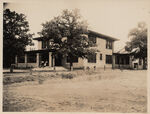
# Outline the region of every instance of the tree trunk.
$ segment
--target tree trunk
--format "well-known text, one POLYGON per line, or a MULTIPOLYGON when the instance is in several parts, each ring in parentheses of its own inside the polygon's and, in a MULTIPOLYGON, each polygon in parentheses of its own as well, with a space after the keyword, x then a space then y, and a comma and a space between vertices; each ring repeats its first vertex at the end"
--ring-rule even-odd
POLYGON ((73 62, 71 60, 70 65, 70 71, 73 71, 73 62))

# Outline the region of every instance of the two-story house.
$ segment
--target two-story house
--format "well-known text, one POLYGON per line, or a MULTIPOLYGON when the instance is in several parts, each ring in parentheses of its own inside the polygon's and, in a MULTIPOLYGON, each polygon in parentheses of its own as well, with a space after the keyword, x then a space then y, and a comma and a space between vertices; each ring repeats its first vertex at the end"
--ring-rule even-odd
MULTIPOLYGON (((95 44, 96 42, 97 47, 96 47, 99 51, 92 55, 88 55, 88 59, 76 58, 73 59, 73 68, 85 68, 89 67, 104 68, 104 67, 111 68, 115 65, 115 57, 113 56, 114 48, 114 41, 118 40, 117 39, 112 37, 89 30, 88 36, 89 40, 92 40, 95 44)), ((46 66, 51 67, 58 66, 62 66, 68 68, 69 68, 69 59, 67 58, 63 58, 61 55, 57 57, 53 57, 52 54, 55 51, 51 49, 48 49, 48 45, 49 46, 51 42, 48 40, 43 40, 42 36, 37 38, 35 38, 33 39, 38 41, 38 49, 36 50, 29 51, 25 51, 25 55, 21 56, 16 56, 16 66, 19 67, 40 67, 42 63, 45 63, 46 66)))

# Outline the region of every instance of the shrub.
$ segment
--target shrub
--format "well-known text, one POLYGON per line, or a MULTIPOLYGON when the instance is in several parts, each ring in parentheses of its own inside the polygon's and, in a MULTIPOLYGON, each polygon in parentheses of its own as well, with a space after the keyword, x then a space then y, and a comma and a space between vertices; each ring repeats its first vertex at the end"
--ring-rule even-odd
POLYGON ((70 73, 66 74, 61 74, 63 80, 64 79, 72 79, 77 75, 70 73))

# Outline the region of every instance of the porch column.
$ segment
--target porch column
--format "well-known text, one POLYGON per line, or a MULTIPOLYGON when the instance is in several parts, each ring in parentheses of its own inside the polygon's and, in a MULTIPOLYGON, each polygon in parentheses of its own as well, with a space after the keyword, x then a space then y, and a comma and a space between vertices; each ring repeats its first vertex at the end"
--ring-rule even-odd
POLYGON ((37 53, 36 60, 37 67, 39 67, 39 53, 37 53))
POLYGON ((114 70, 115 66, 115 55, 112 55, 112 67, 114 70))
POLYGON ((15 64, 17 68, 18 66, 18 56, 16 54, 15 59, 15 64))
POLYGON ((53 63, 53 67, 55 67, 55 56, 53 56, 53 61, 52 59, 53 63))
POLYGON ((132 56, 129 55, 129 65, 131 69, 132 67, 132 56))
POLYGON ((27 54, 25 52, 25 65, 27 68, 27 54))
POLYGON ((121 68, 121 56, 119 56, 119 68, 121 68))
POLYGON ((16 54, 15 59, 15 64, 19 63, 18 62, 18 56, 16 54))
POLYGON ((49 52, 49 67, 52 67, 52 52, 49 52))

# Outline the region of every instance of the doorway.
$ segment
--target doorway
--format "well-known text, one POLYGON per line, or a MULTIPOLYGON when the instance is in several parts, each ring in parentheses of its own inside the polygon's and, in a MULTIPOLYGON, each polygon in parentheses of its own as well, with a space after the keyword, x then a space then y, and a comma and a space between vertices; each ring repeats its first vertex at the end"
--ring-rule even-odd
POLYGON ((62 66, 62 56, 63 55, 59 54, 55 57, 55 66, 62 66))

